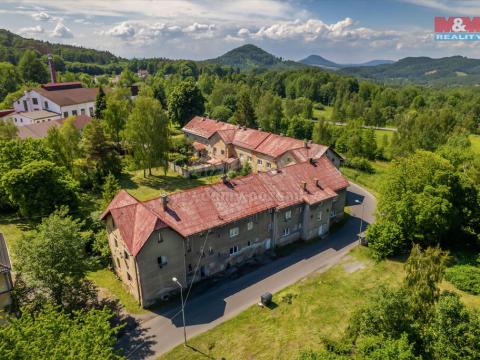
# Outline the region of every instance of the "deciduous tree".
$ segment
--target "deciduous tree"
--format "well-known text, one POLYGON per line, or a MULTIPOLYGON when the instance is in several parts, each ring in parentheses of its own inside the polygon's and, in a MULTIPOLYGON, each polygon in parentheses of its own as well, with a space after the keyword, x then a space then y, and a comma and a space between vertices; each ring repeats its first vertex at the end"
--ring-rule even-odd
POLYGON ((159 101, 150 97, 140 96, 136 100, 133 110, 129 116, 126 124, 125 135, 126 140, 133 153, 134 158, 144 170, 144 176, 147 168, 150 176, 152 167, 160 165, 163 166, 166 172, 167 167, 169 144, 169 121, 159 101))

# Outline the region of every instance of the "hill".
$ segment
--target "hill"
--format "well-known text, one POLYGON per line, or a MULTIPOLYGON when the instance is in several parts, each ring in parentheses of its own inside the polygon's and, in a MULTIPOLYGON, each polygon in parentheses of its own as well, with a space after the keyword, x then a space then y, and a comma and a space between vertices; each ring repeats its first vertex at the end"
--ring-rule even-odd
POLYGON ((311 55, 306 58, 299 61, 300 63, 313 66, 317 66, 330 69, 334 69, 334 70, 346 67, 357 67, 370 66, 374 66, 382 64, 390 64, 395 61, 389 60, 372 60, 364 63, 354 64, 342 64, 336 63, 318 55, 311 55))
POLYGON ((453 56, 435 59, 427 57, 408 57, 391 64, 383 64, 375 66, 365 67, 349 67, 341 69, 340 72, 347 74, 388 83, 399 83, 410 82, 431 85, 473 85, 480 84, 480 60, 459 56, 453 56))
POLYGON ((226 53, 214 59, 205 60, 205 62, 214 64, 230 66, 241 70, 242 71, 247 71, 255 69, 276 69, 283 68, 288 69, 305 67, 305 65, 293 61, 285 60, 279 57, 277 57, 254 45, 250 44, 247 44, 229 51, 226 53))
POLYGON ((25 50, 30 49, 37 50, 41 55, 45 55, 49 53, 61 56, 63 60, 68 62, 91 63, 102 65, 112 63, 122 59, 107 51, 103 51, 76 46, 60 44, 55 44, 45 41, 25 38, 4 29, 0 29, 0 61, 7 61, 16 64, 25 50))

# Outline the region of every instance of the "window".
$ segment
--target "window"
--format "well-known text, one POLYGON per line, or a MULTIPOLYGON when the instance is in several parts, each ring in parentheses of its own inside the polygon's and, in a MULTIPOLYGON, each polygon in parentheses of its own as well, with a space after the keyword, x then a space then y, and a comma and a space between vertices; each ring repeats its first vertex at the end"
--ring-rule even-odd
POLYGON ((287 226, 287 228, 283 229, 282 236, 284 237, 289 235, 290 234, 290 230, 287 226))
POLYGON ((336 215, 336 210, 334 209, 332 209, 330 216, 331 217, 335 217, 336 215))
POLYGON ((252 157, 250 156, 248 156, 248 161, 251 162, 252 161, 252 157))
POLYGON ((230 231, 230 238, 232 238, 239 235, 239 228, 237 227, 233 228, 231 228, 230 231))
POLYGON ((236 245, 230 248, 230 255, 232 255, 238 252, 239 252, 239 247, 240 246, 236 245))
POLYGON ((213 154, 216 154, 217 150, 216 147, 213 147, 213 154))
POLYGON ((121 266, 120 259, 118 258, 116 258, 118 268, 119 267, 120 269, 121 266))
POLYGON ((127 278, 130 282, 132 279, 129 273, 127 271, 127 278))
POLYGON ((94 116, 94 112, 93 107, 89 107, 89 113, 92 118, 94 116))
POLYGON ((81 115, 85 115, 85 109, 82 108, 81 111, 81 115))
POLYGON ((289 210, 285 212, 285 218, 286 220, 291 219, 292 215, 292 214, 291 210, 289 210))
POLYGON ((253 221, 249 221, 247 224, 247 228, 248 230, 252 230, 253 228, 253 221))
POLYGON ((77 110, 72 110, 72 114, 73 116, 77 116, 78 113, 77 110))
POLYGON ((166 265, 167 265, 168 261, 167 262, 167 257, 165 256, 159 256, 157 259, 158 264, 160 268, 161 268, 166 265))
POLYGON ((28 110, 27 101, 25 100, 23 100, 24 111, 27 112, 28 110))
POLYGON ((214 254, 214 250, 213 247, 210 246, 208 251, 209 255, 213 255, 214 254))
POLYGON ((257 159, 257 164, 260 165, 262 164, 262 160, 261 159, 257 159))
POLYGON ((49 108, 48 103, 48 101, 44 101, 44 108, 47 109, 49 108))
POLYGON ((267 168, 271 168, 271 163, 269 162, 267 162, 266 165, 267 168))
POLYGON ((115 247, 118 247, 118 243, 116 237, 114 237, 114 241, 115 247))
POLYGON ((224 155, 225 153, 225 151, 223 150, 221 150, 221 155, 224 155))
POLYGON ((158 243, 162 243, 163 241, 162 233, 160 232, 159 231, 157 241, 158 243))
POLYGON ((38 99, 36 98, 32 98, 32 101, 34 105, 38 105, 38 99))
POLYGON ((124 253, 124 257, 127 261, 129 258, 129 256, 127 252, 125 250, 124 253))
POLYGON ((251 245, 251 241, 248 241, 247 246, 250 247, 251 245))
POLYGON ((317 220, 321 221, 322 219, 322 213, 320 210, 317 214, 317 220))
POLYGON ((64 118, 68 118, 68 112, 64 112, 63 115, 64 118))

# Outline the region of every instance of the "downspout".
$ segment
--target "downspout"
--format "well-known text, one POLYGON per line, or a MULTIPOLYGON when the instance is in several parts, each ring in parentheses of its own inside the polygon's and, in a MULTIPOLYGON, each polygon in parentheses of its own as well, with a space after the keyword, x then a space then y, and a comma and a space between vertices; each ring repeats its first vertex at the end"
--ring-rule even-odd
POLYGON ((138 273, 139 273, 138 268, 138 266, 137 257, 134 257, 135 267, 136 272, 135 274, 137 286, 137 291, 139 299, 138 298, 139 304, 143 309, 143 289, 139 280, 138 273))

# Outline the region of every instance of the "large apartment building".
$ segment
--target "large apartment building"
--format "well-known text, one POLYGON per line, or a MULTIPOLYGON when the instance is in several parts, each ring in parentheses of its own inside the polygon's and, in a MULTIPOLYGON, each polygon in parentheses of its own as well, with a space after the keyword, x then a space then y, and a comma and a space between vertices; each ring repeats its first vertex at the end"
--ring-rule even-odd
POLYGON ((188 123, 182 129, 186 137, 192 139, 195 149, 204 149, 208 157, 230 163, 236 158, 242 163, 249 163, 254 172, 276 169, 289 165, 304 162, 311 158, 316 159, 326 156, 338 168, 342 160, 341 156, 327 146, 321 145, 263 131, 239 126, 204 117, 196 116, 188 123))
POLYGON ((283 168, 232 179, 224 178, 220 183, 198 187, 142 202, 122 189, 101 216, 106 223, 115 272, 142 306, 148 306, 176 289, 171 277, 177 277, 184 285, 213 275, 272 249, 296 241, 326 236, 332 223, 343 217, 348 182, 326 156, 297 164, 290 165, 283 168), (195 267, 199 260, 199 269, 195 274, 195 267))

